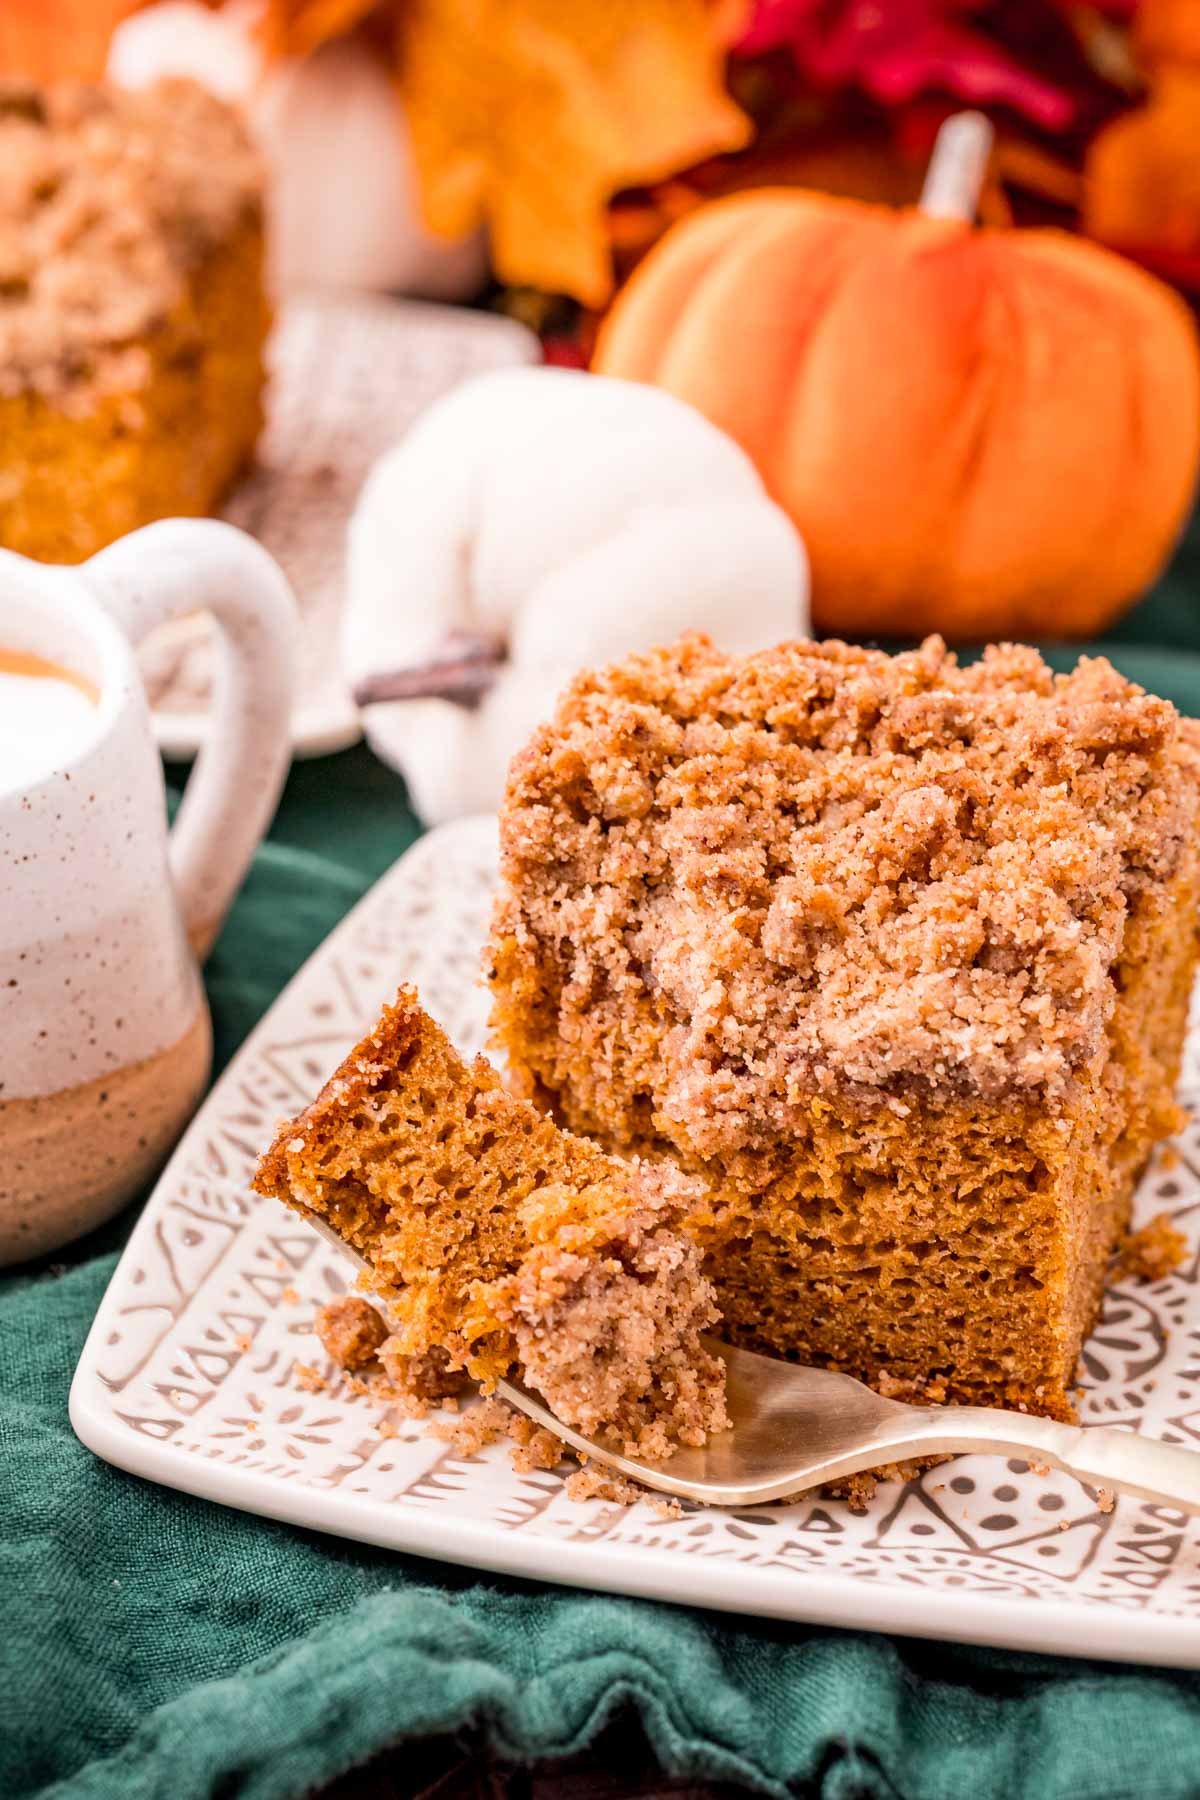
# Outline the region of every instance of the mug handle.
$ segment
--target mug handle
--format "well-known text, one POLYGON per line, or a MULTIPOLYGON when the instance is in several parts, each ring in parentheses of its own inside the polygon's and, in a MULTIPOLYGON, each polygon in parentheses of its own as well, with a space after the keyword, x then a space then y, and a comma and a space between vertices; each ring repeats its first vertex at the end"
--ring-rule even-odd
POLYGON ((290 760, 290 716, 294 682, 297 607, 289 583, 273 557, 251 537, 227 523, 209 519, 172 519, 150 524, 123 537, 84 563, 78 572, 135 646, 156 626, 202 610, 212 614, 218 633, 218 661, 209 735, 188 783, 170 837, 170 864, 189 941, 198 959, 206 955, 273 815, 290 760))

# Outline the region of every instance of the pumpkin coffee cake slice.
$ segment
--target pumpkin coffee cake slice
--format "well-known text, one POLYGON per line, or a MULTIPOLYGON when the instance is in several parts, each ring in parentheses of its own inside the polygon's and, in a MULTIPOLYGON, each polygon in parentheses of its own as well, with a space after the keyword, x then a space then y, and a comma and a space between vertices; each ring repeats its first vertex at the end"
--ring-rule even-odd
POLYGON ((964 669, 936 638, 898 657, 839 643, 796 642, 738 660, 697 637, 577 679, 512 766, 501 823, 502 883, 488 955, 496 1039, 529 1099, 615 1153, 671 1158, 703 1185, 688 1227, 704 1249, 729 1343, 840 1369, 890 1392, 1071 1416, 1076 1359, 1099 1306, 1111 1251, 1127 1229, 1133 1186, 1155 1143, 1178 1125, 1173 1097, 1197 957, 1200 889, 1200 729, 1097 658, 1056 676, 1033 649, 1001 645, 964 669))
POLYGON ((351 1051, 310 1107, 280 1128, 254 1179, 256 1190, 324 1221, 366 1261, 393 1328, 391 1367, 406 1357, 416 1386, 427 1385, 430 1369, 460 1369, 487 1388, 512 1373, 538 1391, 559 1419, 589 1436, 602 1436, 627 1454, 660 1459, 678 1442, 695 1445, 726 1425, 723 1364, 704 1347, 702 1335, 718 1318, 711 1285, 700 1272, 700 1253, 680 1224, 697 1200, 691 1181, 670 1166, 618 1159, 558 1128, 531 1105, 510 1096, 485 1058, 468 1067, 406 987, 366 1038, 351 1051))

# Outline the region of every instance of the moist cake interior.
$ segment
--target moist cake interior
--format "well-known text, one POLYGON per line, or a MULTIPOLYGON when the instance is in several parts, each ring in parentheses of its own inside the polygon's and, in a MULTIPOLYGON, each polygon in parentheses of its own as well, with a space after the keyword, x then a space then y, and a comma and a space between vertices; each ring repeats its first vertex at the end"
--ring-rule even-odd
POLYGON ((255 1178, 257 1189, 323 1218, 368 1261, 392 1326, 389 1367, 405 1359, 415 1388, 449 1368, 464 1368, 485 1386, 513 1372, 539 1391, 559 1418, 588 1436, 601 1435, 630 1454, 665 1457, 676 1442, 698 1444, 725 1425, 723 1365, 701 1341, 718 1316, 697 1247, 680 1223, 697 1198, 694 1184, 672 1167, 618 1161, 507 1094, 484 1058, 468 1068, 407 988, 299 1118, 282 1125, 255 1178))

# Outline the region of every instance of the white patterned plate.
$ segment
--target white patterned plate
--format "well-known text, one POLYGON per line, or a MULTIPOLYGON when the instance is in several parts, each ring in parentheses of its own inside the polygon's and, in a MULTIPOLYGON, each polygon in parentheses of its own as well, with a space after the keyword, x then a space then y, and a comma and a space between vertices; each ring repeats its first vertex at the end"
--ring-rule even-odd
MULTIPOLYGON (((323 754, 354 743, 361 734, 359 717, 341 672, 339 640, 346 526, 371 463, 401 438, 426 406, 464 380, 496 368, 537 361, 541 353, 535 335, 514 321, 467 309, 369 295, 292 295, 281 308, 270 343, 266 426, 253 469, 234 489, 220 515, 258 538, 280 562, 296 591, 300 611, 299 678, 293 720, 293 745, 299 755, 323 754)), ((158 741, 167 756, 193 757, 207 735, 212 646, 208 619, 199 614, 155 632, 140 655, 158 741)))
MULTIPOLYGON (((247 1177, 277 1118, 304 1105, 400 980, 410 978, 465 1051, 483 1043, 487 1002, 476 975, 495 869, 495 821, 469 820, 427 835, 384 877, 306 965, 251 1036, 196 1116, 140 1219, 99 1310, 74 1379, 69 1406, 76 1433, 97 1454, 138 1475, 242 1509, 384 1546, 515 1575, 760 1615, 1087 1656, 1200 1666, 1200 1524, 1169 1508, 1121 1498, 1109 1514, 1071 1477, 1030 1473, 1022 1462, 975 1456, 939 1466, 905 1485, 882 1485, 865 1515, 823 1498, 736 1513, 696 1508, 665 1522, 650 1507, 569 1502, 559 1473, 512 1474, 502 1444, 467 1459, 414 1422, 394 1421, 395 1436, 379 1433, 384 1408, 348 1393, 326 1364, 311 1328, 315 1307, 347 1282, 339 1258, 298 1218, 248 1190, 247 1177), (329 1385, 311 1393, 297 1371, 310 1364, 326 1372, 329 1385)), ((1113 1287, 1088 1350, 1084 1417, 1200 1446, 1200 1307, 1196 1302, 1200 1208, 1200 1126, 1193 1122, 1141 1187, 1139 1216, 1168 1208, 1194 1244, 1186 1266, 1162 1282, 1113 1287)), ((1200 1101, 1200 1030, 1193 1029, 1184 1079, 1185 1100, 1200 1101)))

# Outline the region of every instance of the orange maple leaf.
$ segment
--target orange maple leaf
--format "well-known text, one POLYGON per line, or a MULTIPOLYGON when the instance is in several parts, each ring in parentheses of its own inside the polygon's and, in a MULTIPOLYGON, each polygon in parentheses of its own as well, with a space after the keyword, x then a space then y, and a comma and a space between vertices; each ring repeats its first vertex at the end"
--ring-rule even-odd
POLYGON ((97 79, 103 71, 112 30, 136 7, 140 0, 0 0, 0 75, 44 82, 97 79))
POLYGON ((723 90, 724 47, 735 21, 727 5, 715 7, 702 0, 434 0, 404 0, 397 13, 397 67, 427 222, 437 232, 457 237, 487 223, 495 272, 508 283, 570 294, 591 307, 604 303, 614 285, 604 211, 611 196, 621 188, 658 180, 707 156, 740 147, 753 135, 751 123, 723 90))

